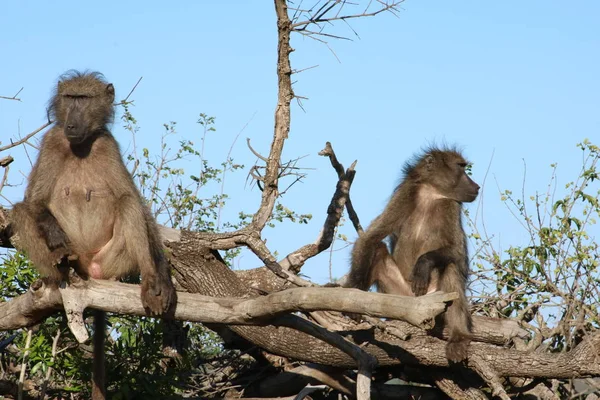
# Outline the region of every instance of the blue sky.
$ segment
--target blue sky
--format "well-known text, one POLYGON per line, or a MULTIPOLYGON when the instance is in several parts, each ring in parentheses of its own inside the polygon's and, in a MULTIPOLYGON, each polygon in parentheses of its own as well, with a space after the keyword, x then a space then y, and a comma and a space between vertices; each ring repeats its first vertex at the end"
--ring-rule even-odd
MULTIPOLYGON (((265 232, 269 247, 283 255, 317 238, 337 178, 327 159, 316 155, 329 140, 346 167, 357 158, 357 174, 350 194, 364 226, 381 211, 398 180, 401 166, 415 151, 432 142, 458 143, 473 163, 473 178, 481 184, 490 164, 482 198, 486 226, 501 247, 522 243, 527 237, 499 199, 498 187, 520 192, 526 163, 526 194, 545 189, 551 174, 550 163, 558 163, 558 191, 581 169, 581 154, 575 145, 586 137, 600 145, 600 3, 591 0, 571 3, 552 1, 503 2, 406 0, 397 18, 389 14, 350 22, 358 37, 342 22, 329 31, 350 37, 352 41, 328 41, 333 53, 322 44, 295 34, 293 38, 293 68, 301 69, 319 65, 294 76, 296 94, 310 98, 303 101, 304 110, 293 104, 291 133, 284 152, 285 159, 307 155, 300 164, 311 169, 304 182, 293 187, 284 200, 285 205, 301 213, 313 213, 313 220, 307 227, 288 224, 265 232)), ((23 86, 22 102, 0 101, 0 141, 37 129, 45 120, 45 105, 58 76, 69 68, 100 70, 116 87, 118 99, 125 96, 141 75, 143 79, 135 94, 133 112, 140 126, 137 142, 156 150, 165 122, 176 121, 179 134, 199 143, 201 128, 196 122, 201 111, 215 117, 217 132, 208 139, 209 158, 216 163, 225 157, 235 137, 246 126, 231 153, 237 162, 251 166, 256 159, 245 146, 245 137, 250 138, 255 149, 267 155, 273 131, 273 113, 276 102, 276 29, 273 2, 176 2, 140 1, 118 2, 108 0, 103 2, 50 2, 19 1, 3 3, 0 15, 0 95, 11 96, 23 86)), ((245 172, 228 176, 225 190, 231 197, 226 216, 233 220, 239 211, 254 212, 261 193, 245 184, 245 172)), ((302 271, 319 283, 327 281, 329 253, 311 260, 302 271)), ((17 160, 11 174, 11 183, 22 183, 18 169, 26 176, 30 167, 22 147, 9 151, 17 160)), ((347 248, 333 254, 334 276, 346 273, 349 256, 347 248)), ((117 119, 112 131, 126 149, 131 140, 117 119)), ((236 264, 244 268, 261 264, 253 255, 245 253, 236 264)), ((20 199, 24 187, 4 189, 3 194, 13 202, 20 199)), ((191 163, 183 166, 193 172, 198 166, 191 163)), ((353 229, 344 232, 354 239, 353 229)))

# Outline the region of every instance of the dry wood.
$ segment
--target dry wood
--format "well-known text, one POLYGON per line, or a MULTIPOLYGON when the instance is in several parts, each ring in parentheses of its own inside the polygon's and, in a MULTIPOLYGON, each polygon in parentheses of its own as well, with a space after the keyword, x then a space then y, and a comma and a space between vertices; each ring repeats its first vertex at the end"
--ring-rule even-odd
MULTIPOLYGON (((456 296, 440 293, 418 298, 406 298, 399 296, 363 292, 353 289, 331 288, 296 288, 259 297, 246 299, 238 298, 218 298, 182 292, 178 293, 177 305, 173 318, 188 321, 211 323, 251 325, 262 324, 275 317, 294 311, 338 310, 353 313, 363 313, 375 316, 408 320, 412 323, 425 327, 429 326, 434 317, 445 309, 445 303, 456 296)), ((0 330, 16 329, 38 322, 40 318, 65 305, 65 309, 79 315, 76 324, 83 324, 82 311, 88 307, 110 312, 141 316, 146 315, 140 300, 140 286, 110 281, 91 279, 87 281, 79 280, 60 290, 44 285, 38 288, 33 288, 25 294, 8 302, 0 304, 0 330)), ((82 334, 78 332, 77 337, 82 338, 82 334)))
MULTIPOLYGON (((267 323, 265 319, 288 308, 299 310, 296 305, 303 302, 301 294, 344 293, 342 289, 301 288, 292 290, 290 298, 284 293, 274 293, 278 304, 266 311, 260 307, 270 305, 265 296, 252 299, 211 298, 205 296, 233 297, 249 297, 253 292, 220 259, 216 253, 198 245, 192 233, 166 230, 167 236, 174 241, 167 241, 175 276, 184 289, 204 295, 180 293, 176 317, 187 320, 229 324, 267 323)), ((558 354, 525 352, 485 344, 473 343, 469 352, 478 355, 500 376, 572 378, 570 377, 600 376, 600 366, 596 361, 600 354, 600 335, 586 339, 572 351, 558 354)), ((231 329, 247 339, 270 352, 295 359, 344 368, 357 366, 352 358, 319 340, 287 328, 244 326, 230 325, 231 329)), ((365 343, 365 350, 376 357, 380 365, 411 364, 443 367, 448 365, 444 355, 444 341, 428 336, 421 330, 410 331, 406 341, 376 329, 355 332, 350 336, 358 343, 365 343)), ((30 325, 61 308, 62 300, 59 291, 33 288, 27 294, 0 305, 0 329, 7 330, 30 325)), ((144 315, 139 298, 139 287, 113 282, 89 281, 89 306, 116 312, 144 315)), ((352 292, 352 296, 343 296, 343 300, 337 299, 348 312, 365 311, 364 299, 381 298, 384 303, 388 301, 386 295, 352 292)), ((497 336, 505 339, 513 334, 521 334, 523 330, 511 322, 495 321, 475 318, 476 333, 480 320, 487 330, 501 332, 497 336)), ((0 237, 2 221, 6 221, 6 216, 0 211, 0 237)), ((324 310, 320 303, 314 309, 324 310)))

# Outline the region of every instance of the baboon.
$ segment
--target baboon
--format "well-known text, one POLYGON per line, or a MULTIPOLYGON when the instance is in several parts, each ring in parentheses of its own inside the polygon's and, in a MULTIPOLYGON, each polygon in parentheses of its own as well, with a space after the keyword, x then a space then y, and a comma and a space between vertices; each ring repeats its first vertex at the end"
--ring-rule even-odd
MULTIPOLYGON (((175 299, 175 292, 171 281, 168 263, 164 256, 157 226, 143 200, 122 160, 118 144, 108 128, 114 116, 114 87, 99 73, 70 71, 61 77, 49 105, 49 113, 55 124, 43 137, 38 158, 30 174, 23 202, 16 204, 11 213, 11 230, 19 235, 23 249, 48 284, 57 285, 63 277, 56 265, 66 256, 77 260, 68 262, 80 276, 101 279, 117 279, 142 272, 141 301, 146 311, 156 316, 168 310, 175 299)), ((94 330, 94 366, 92 396, 95 400, 105 398, 104 357, 105 312, 96 311, 94 330)))
POLYGON ((446 292, 458 292, 460 297, 452 303, 445 314, 446 325, 449 330, 449 339, 446 349, 446 356, 450 362, 459 362, 467 358, 467 349, 471 336, 471 316, 465 292, 469 273, 467 244, 461 218, 463 202, 473 202, 478 195, 479 187, 464 171, 468 164, 458 150, 430 148, 421 156, 404 166, 404 178, 393 194, 384 210, 357 240, 352 251, 352 263, 346 286, 367 290, 375 282, 379 290, 387 293, 418 296, 438 290, 446 292), (389 236, 391 258, 381 241, 389 236))

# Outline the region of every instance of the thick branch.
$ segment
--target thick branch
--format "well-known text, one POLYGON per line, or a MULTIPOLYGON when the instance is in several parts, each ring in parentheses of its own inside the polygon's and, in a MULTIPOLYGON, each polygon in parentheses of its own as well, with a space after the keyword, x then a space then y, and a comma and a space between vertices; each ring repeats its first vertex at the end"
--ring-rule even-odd
MULTIPOLYGON (((564 353, 524 352, 486 344, 474 343, 469 347, 469 354, 480 357, 495 371, 498 377, 569 378, 600 375, 600 334, 587 339, 572 351, 564 353)), ((188 291, 210 296, 231 297, 248 297, 252 293, 223 262, 218 255, 199 246, 191 233, 166 230, 166 239, 177 280, 188 291)), ((310 288, 306 289, 294 289, 292 297, 285 298, 285 292, 269 298, 277 300, 272 306, 266 297, 252 298, 248 304, 243 300, 226 298, 218 300, 181 293, 176 316, 187 320, 234 324, 266 323, 266 319, 285 309, 304 309, 278 302, 296 304, 294 298, 299 293, 309 293, 313 296, 323 293, 345 293, 338 289, 327 290, 310 288), (266 311, 257 310, 265 306, 272 307, 266 311)), ((445 341, 429 336, 423 331, 415 328, 402 340, 377 328, 352 332, 348 337, 356 343, 364 343, 363 348, 377 359, 380 365, 395 365, 402 364, 447 367, 448 363, 445 356, 445 341)), ((320 340, 285 327, 229 325, 231 329, 243 337, 270 352, 294 359, 345 368, 355 368, 356 363, 353 358, 320 340)), ((44 290, 35 296, 31 292, 0 306, 0 329, 13 329, 39 321, 44 315, 60 306, 61 299, 54 292, 48 293, 44 290)), ((108 291, 89 290, 92 298, 89 305, 110 311, 125 312, 138 315, 144 315, 139 297, 139 287, 106 282, 93 287, 111 287, 108 291)), ((349 313, 376 309, 374 304, 366 305, 364 299, 378 295, 351 291, 352 295, 341 296, 342 308, 349 313)), ((321 303, 311 309, 325 310, 321 303)), ((323 302, 311 298, 310 302, 323 302)))
MULTIPOLYGON (((478 354, 497 372, 498 376, 527 376, 548 377, 570 375, 580 377, 584 369, 586 374, 595 376, 600 375, 600 364, 596 361, 600 351, 593 351, 590 344, 581 345, 581 351, 558 354, 523 352, 487 344, 473 343, 469 349, 469 354, 478 354)), ((218 296, 249 296, 253 292, 242 283, 235 273, 225 265, 217 254, 197 247, 184 231, 180 241, 167 243, 168 248, 172 249, 175 256, 171 259, 177 279, 187 291, 218 296)), ((424 331, 414 328, 404 341, 375 328, 366 330, 348 332, 355 343, 362 343, 365 350, 376 357, 380 365, 397 365, 402 364, 447 367, 448 362, 445 356, 445 341, 427 335, 424 331)), ((316 339, 301 335, 286 328, 243 326, 230 326, 229 328, 247 340, 271 353, 294 359, 342 368, 355 368, 354 361, 344 353, 316 339)))
MULTIPOLYGON (((291 311, 305 311, 336 310, 353 313, 363 313, 375 316, 407 320, 414 324, 425 327, 430 326, 435 316, 445 310, 445 302, 457 297, 446 294, 435 294, 419 298, 405 298, 398 296, 363 292, 353 289, 329 288, 295 288, 265 296, 248 299, 234 298, 219 298, 180 292, 173 318, 187 321, 211 323, 245 325, 260 325, 275 317, 287 314, 291 311)), ((68 297, 78 299, 81 310, 88 307, 116 313, 142 316, 146 315, 140 299, 140 286, 110 281, 92 279, 88 281, 75 281, 64 291, 77 293, 68 297)), ((0 305, 0 330, 16 329, 38 322, 40 318, 60 308, 63 303, 63 299, 57 289, 43 285, 38 288, 33 288, 23 295, 0 305)))

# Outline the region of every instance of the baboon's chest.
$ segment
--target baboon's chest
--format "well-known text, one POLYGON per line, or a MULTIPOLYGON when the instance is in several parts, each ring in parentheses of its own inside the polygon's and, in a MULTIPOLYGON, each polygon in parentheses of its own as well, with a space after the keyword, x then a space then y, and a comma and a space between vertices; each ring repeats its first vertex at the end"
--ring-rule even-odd
POLYGON ((79 159, 65 165, 65 172, 60 175, 53 189, 49 208, 71 241, 79 251, 94 251, 96 247, 102 247, 112 236, 113 226, 115 221, 116 199, 107 182, 100 178, 101 174, 89 165, 79 159))
POLYGON ((418 205, 414 211, 406 220, 397 234, 397 241, 394 253, 394 257, 399 264, 406 268, 412 268, 419 256, 425 253, 436 249, 440 247, 440 234, 445 227, 443 225, 445 219, 443 218, 444 208, 441 201, 418 205))
POLYGON ((435 239, 436 235, 443 226, 443 205, 441 201, 438 202, 420 205, 407 219, 402 228, 402 235, 406 241, 420 245, 421 245, 435 239))

